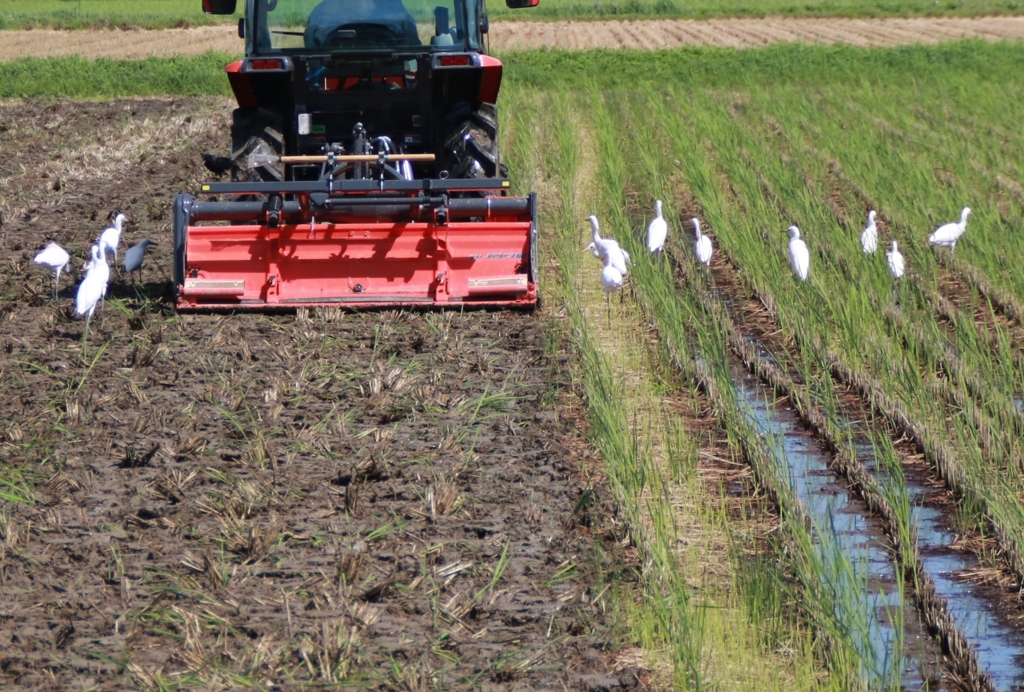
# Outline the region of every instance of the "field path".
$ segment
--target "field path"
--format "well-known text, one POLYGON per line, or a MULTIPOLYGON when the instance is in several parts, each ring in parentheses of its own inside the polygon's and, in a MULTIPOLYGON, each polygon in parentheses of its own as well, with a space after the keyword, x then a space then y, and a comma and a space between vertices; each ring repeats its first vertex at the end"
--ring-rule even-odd
MULTIPOLYGON (((655 50, 686 45, 701 45, 738 48, 755 47, 777 42, 842 43, 861 46, 891 46, 916 43, 936 43, 964 38, 980 38, 988 40, 1024 40, 1024 16, 972 18, 930 17, 862 19, 838 18, 743 18, 707 20, 648 20, 569 22, 496 21, 491 28, 491 49, 497 51, 554 47, 576 50, 604 48, 643 49, 655 50)), ((76 55, 125 59, 194 54, 210 51, 241 52, 242 46, 233 24, 157 31, 133 30, 87 30, 65 31, 48 30, 0 31, 0 61, 32 56, 63 56, 76 55)))

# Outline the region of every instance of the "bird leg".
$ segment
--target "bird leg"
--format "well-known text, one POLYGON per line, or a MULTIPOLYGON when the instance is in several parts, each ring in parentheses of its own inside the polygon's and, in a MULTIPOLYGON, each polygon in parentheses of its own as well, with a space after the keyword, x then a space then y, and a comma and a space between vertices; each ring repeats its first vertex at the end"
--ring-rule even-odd
POLYGON ((83 354, 85 353, 87 346, 89 325, 91 314, 87 314, 85 320, 85 325, 83 330, 82 343, 83 354))
POLYGON ((137 298, 141 301, 149 301, 149 294, 142 277, 142 268, 140 267, 138 271, 139 275, 138 283, 136 283, 135 276, 135 272, 131 272, 132 278, 132 285, 135 291, 137 298), (142 297, 144 293, 145 298, 142 297))

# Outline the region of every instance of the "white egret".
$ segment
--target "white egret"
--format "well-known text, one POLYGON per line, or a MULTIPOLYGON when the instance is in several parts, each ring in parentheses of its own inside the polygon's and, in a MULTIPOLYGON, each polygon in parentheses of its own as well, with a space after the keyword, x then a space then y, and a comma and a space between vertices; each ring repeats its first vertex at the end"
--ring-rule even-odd
POLYGON ((596 216, 592 215, 587 218, 592 227, 592 243, 586 249, 592 251, 595 257, 607 263, 611 263, 624 277, 628 272, 627 264, 631 261, 628 253, 612 238, 602 238, 599 234, 599 225, 596 216))
POLYGON ((98 242, 102 253, 104 257, 109 253, 113 253, 115 265, 117 260, 117 247, 120 242, 120 236, 127 216, 120 212, 115 216, 114 225, 103 230, 99 237, 98 242))
POLYGON ((695 230, 695 254, 699 262, 709 267, 713 251, 713 247, 710 238, 701 232, 700 225, 698 218, 694 217, 692 220, 695 230))
POLYGON ((604 290, 607 295, 622 288, 624 281, 624 276, 615 267, 610 264, 606 264, 602 270, 601 279, 604 290))
POLYGON ((667 223, 662 214, 662 200, 655 200, 655 206, 656 214, 649 224, 647 232, 647 245, 650 252, 659 255, 662 251, 667 238, 668 228, 667 223))
POLYGON ((957 241, 964 233, 966 229, 967 216, 972 213, 970 207, 963 207, 959 223, 953 222, 945 224, 937 228, 929 237, 929 243, 933 245, 945 246, 950 248, 952 257, 955 251, 955 246, 957 241))
POLYGON ((876 252, 878 244, 878 239, 877 228, 875 220, 876 216, 876 210, 869 210, 867 225, 861 235, 861 242, 864 253, 868 254, 872 254, 876 252))
POLYGON ((897 243, 894 239, 891 243, 891 250, 886 253, 887 264, 894 279, 900 279, 904 273, 905 267, 903 255, 898 250, 897 243))
POLYGON ((54 298, 56 301, 58 290, 59 278, 62 271, 66 270, 77 276, 77 270, 68 252, 58 244, 54 242, 49 242, 45 248, 34 257, 34 263, 47 268, 55 272, 54 293, 54 298))
POLYGON ((788 232, 790 236, 789 247, 789 252, 792 269, 801 281, 806 281, 808 277, 810 260, 809 252, 805 243, 800 237, 800 231, 796 225, 789 227, 788 232))
POLYGON ((602 269, 601 280, 606 299, 606 303, 608 307, 608 318, 610 322, 611 311, 610 304, 610 294, 621 289, 624 283, 624 275, 610 263, 606 263, 602 269))
POLYGON ((93 245, 91 251, 91 259, 88 270, 77 291, 75 311, 79 315, 84 315, 86 320, 83 338, 87 336, 89 323, 91 317, 102 300, 106 292, 110 274, 109 267, 106 262, 104 255, 100 250, 98 245, 93 245))
POLYGON ((627 274, 628 270, 627 266, 629 261, 629 255, 616 242, 612 241, 614 243, 608 245, 606 249, 606 254, 605 263, 615 268, 624 278, 627 274))

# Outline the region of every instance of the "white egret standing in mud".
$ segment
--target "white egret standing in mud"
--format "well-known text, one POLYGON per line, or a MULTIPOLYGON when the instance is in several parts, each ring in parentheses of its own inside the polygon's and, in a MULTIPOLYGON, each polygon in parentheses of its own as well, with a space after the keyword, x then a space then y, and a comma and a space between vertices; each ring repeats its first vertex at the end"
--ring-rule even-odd
POLYGON ((972 213, 970 207, 964 207, 962 211, 960 221, 945 224, 937 228, 929 237, 929 243, 933 245, 944 246, 949 247, 951 252, 951 260, 955 252, 955 246, 958 239, 964 234, 968 215, 972 213))
POLYGON ((656 214, 649 224, 647 232, 647 245, 650 252, 660 256, 667 238, 668 228, 667 223, 662 214, 662 200, 655 200, 655 206, 656 214))
POLYGON ((886 253, 887 264, 894 279, 898 280, 903 276, 905 267, 903 255, 898 250, 897 241, 892 240, 891 245, 891 250, 886 253))
POLYGON ((123 213, 119 212, 115 215, 114 225, 103 230, 100 235, 98 242, 101 252, 105 258, 108 253, 113 253, 115 265, 117 260, 117 248, 120 242, 120 238, 126 217, 123 213))
POLYGON ((592 251, 595 257, 615 267, 624 278, 628 272, 627 264, 630 260, 628 253, 619 246, 618 242, 610 238, 602 238, 599 234, 599 226, 597 217, 592 215, 587 218, 592 228, 592 242, 586 249, 592 251))
POLYGON ((54 242, 49 242, 46 247, 35 256, 33 260, 35 264, 45 267, 55 272, 54 291, 54 300, 57 300, 58 290, 59 278, 62 271, 67 270, 77 276, 77 270, 68 252, 58 244, 54 242))
POLYGON ((808 277, 810 260, 809 252, 805 243, 800 237, 800 231, 796 225, 789 227, 788 232, 790 236, 789 247, 790 260, 792 269, 801 281, 806 281, 808 277))
POLYGON ((695 254, 699 262, 709 267, 713 252, 713 247, 710 238, 701 232, 700 225, 698 218, 694 217, 692 220, 695 230, 695 254))
POLYGON ((76 314, 85 316, 85 328, 83 332, 83 339, 87 338, 90 319, 105 295, 110 275, 109 267, 105 260, 104 253, 100 250, 98 245, 93 245, 91 251, 91 259, 88 270, 78 289, 75 308, 76 314))
POLYGON ((878 239, 876 221, 876 210, 869 210, 867 225, 861 235, 861 242, 864 253, 868 254, 872 254, 876 252, 878 244, 878 239))

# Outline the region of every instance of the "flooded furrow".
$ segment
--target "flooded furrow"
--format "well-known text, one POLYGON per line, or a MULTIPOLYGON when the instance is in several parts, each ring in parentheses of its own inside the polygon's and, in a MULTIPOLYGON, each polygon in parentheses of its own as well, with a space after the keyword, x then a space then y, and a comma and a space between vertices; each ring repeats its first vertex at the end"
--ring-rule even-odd
MULTIPOLYGON (((1024 637, 1015 625, 1000 588, 977 577, 988 567, 957 538, 949 499, 939 503, 937 495, 948 495, 945 485, 928 467, 912 468, 898 458, 885 461, 903 472, 889 478, 878 459, 864 415, 843 406, 826 417, 819 403, 813 403, 801 375, 780 364, 756 334, 772 333, 774 301, 759 294, 753 321, 768 319, 767 332, 745 327, 741 335, 731 315, 743 313, 735 299, 743 294, 733 268, 721 260, 713 269, 714 278, 693 274, 673 257, 678 279, 698 294, 744 367, 730 372, 734 395, 746 412, 749 424, 775 445, 778 467, 791 477, 791 486, 812 521, 821 551, 840 549, 855 568, 856 598, 868 615, 862 650, 881 663, 866 674, 874 688, 899 671, 898 685, 905 689, 1024 689, 1024 637), (794 410, 768 404, 785 396, 794 410), (890 500, 900 496, 902 511, 898 518, 890 500), (905 576, 905 591, 898 589, 899 576, 905 576)), ((865 396, 863 386, 854 387, 862 401, 876 407, 875 396, 865 396)), ((837 373, 838 361, 829 361, 833 379, 849 386, 837 373)), ((909 432, 905 439, 921 450, 920 436, 909 432)), ((890 419, 900 429, 903 419, 890 419)), ((995 537, 1004 541, 997 524, 995 537)))
MULTIPOLYGON (((947 502, 943 504, 933 479, 926 472, 904 469, 901 478, 895 478, 880 464, 865 423, 836 412, 834 422, 837 428, 851 434, 855 456, 842 464, 852 469, 859 467, 878 488, 900 487, 906 494, 910 510, 910 525, 916 537, 918 569, 927 578, 921 587, 928 595, 918 594, 918 601, 937 599, 936 612, 929 617, 938 628, 953 656, 964 660, 954 666, 954 671, 976 671, 978 684, 999 690, 1024 687, 1024 635, 1011 625, 1001 607, 998 596, 991 588, 971 580, 969 575, 978 573, 983 567, 977 556, 956 546, 957 534, 947 502)), ((752 336, 746 334, 738 346, 748 360, 758 358, 761 373, 769 369, 778 373, 772 380, 774 386, 790 396, 797 396, 794 374, 785 371, 769 351, 752 336)), ((804 500, 808 510, 816 521, 831 515, 828 507, 816 506, 804 500)), ((821 434, 828 425, 823 421, 810 422, 821 434)), ((794 458, 803 466, 798 456, 787 455, 791 469, 794 458)), ((833 449, 840 446, 840 440, 832 440, 833 449)), ((903 685, 917 684, 904 679, 903 685)), ((797 474, 806 474, 805 469, 798 469, 797 474)), ((862 488, 869 483, 860 482, 862 488)))
MULTIPOLYGON (((916 540, 909 581, 917 582, 916 603, 928 627, 941 643, 954 681, 970 689, 1019 689, 1024 687, 1024 635, 1014 627, 996 589, 971 578, 983 568, 978 556, 956 544, 957 534, 948 500, 941 502, 945 490, 929 470, 904 467, 901 479, 893 479, 880 464, 865 421, 846 416, 845 412, 836 414, 832 423, 839 429, 849 431, 853 441, 853 453, 840 449, 846 440, 829 439, 837 470, 855 487, 874 512, 884 520, 885 530, 892 537, 897 519, 891 506, 876 491, 899 482, 910 506, 909 522, 916 540)), ((744 362, 748 373, 753 372, 781 395, 789 395, 804 423, 828 440, 828 423, 819 408, 810 404, 799 374, 787 371, 751 331, 739 332, 731 316, 739 311, 732 292, 723 290, 723 286, 737 285, 728 266, 719 266, 714 287, 704 286, 705 297, 714 305, 734 351, 744 362)), ((804 499, 808 511, 818 522, 835 511, 804 499)), ((815 490, 814 484, 808 481, 805 495, 815 490)), ((908 678, 902 684, 913 687, 917 683, 908 678)), ((799 456, 786 455, 805 467, 799 456)), ((762 296, 760 301, 767 306, 773 304, 762 296)), ((795 473, 806 476, 806 468, 795 473)))
MULTIPOLYGON (((939 505, 944 499, 934 497, 941 492, 923 470, 905 469, 902 480, 910 503, 911 523, 916 535, 921 565, 934 584, 936 595, 946 601, 948 611, 956 625, 975 650, 980 669, 989 676, 996 688, 1001 690, 1020 689, 1024 684, 1024 635, 1002 616, 997 594, 991 593, 991 588, 973 581, 969 576, 984 571, 985 567, 975 554, 957 547, 958 534, 949 510, 939 505)), ((860 423, 852 423, 850 427, 857 456, 868 472, 883 484, 894 482, 887 470, 878 468, 874 446, 860 423)))
POLYGON ((932 685, 941 674, 941 655, 920 621, 917 610, 904 591, 881 523, 829 465, 830 451, 820 440, 808 431, 796 413, 786 407, 775 406, 775 393, 753 376, 737 367, 732 378, 737 400, 748 421, 763 439, 769 440, 779 468, 788 478, 790 486, 810 517, 815 543, 822 565, 828 566, 823 577, 837 592, 854 593, 856 609, 864 616, 852 638, 862 659, 871 668, 861 672, 872 689, 891 686, 916 689, 932 685))

